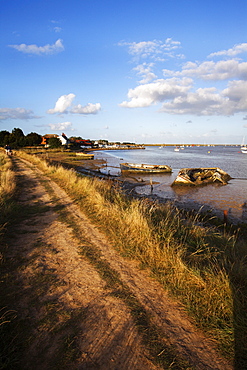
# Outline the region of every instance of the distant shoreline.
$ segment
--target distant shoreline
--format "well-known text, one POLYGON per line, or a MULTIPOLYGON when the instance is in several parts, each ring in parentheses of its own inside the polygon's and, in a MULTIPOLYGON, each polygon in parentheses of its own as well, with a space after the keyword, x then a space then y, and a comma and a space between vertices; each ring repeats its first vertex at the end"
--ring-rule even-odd
POLYGON ((176 144, 142 144, 145 146, 156 146, 160 147, 175 146, 195 147, 210 147, 219 146, 226 147, 224 146, 231 147, 241 147, 241 144, 188 144, 178 143, 176 144))

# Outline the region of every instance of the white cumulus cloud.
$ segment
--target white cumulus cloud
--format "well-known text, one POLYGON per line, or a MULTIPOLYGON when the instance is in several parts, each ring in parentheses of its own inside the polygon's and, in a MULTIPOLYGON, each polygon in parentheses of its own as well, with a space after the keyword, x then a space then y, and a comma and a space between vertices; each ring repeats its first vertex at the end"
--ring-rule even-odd
POLYGON ((218 51, 218 52, 211 53, 208 57, 221 56, 225 55, 226 56, 235 56, 242 53, 247 52, 247 43, 242 43, 240 44, 234 45, 234 47, 227 50, 218 51))
POLYGON ((128 50, 129 54, 139 58, 149 58, 155 61, 164 61, 164 58, 177 56, 178 58, 184 57, 180 54, 175 54, 175 50, 181 47, 181 43, 179 41, 175 41, 171 38, 167 38, 165 41, 157 40, 150 41, 132 42, 119 42, 118 46, 128 46, 128 50))
POLYGON ((190 92, 183 96, 179 96, 175 97, 172 101, 166 102, 163 105, 161 111, 166 113, 175 114, 182 114, 205 115, 211 115, 218 114, 222 111, 222 107, 225 99, 218 93, 217 93, 216 89, 212 87, 213 88, 199 88, 194 92, 190 92))
POLYGON ((98 113, 101 109, 101 104, 99 103, 94 104, 90 103, 89 103, 85 106, 81 106, 83 105, 79 104, 73 107, 70 112, 72 113, 81 114, 94 114, 98 113))
POLYGON ((42 46, 38 46, 35 44, 28 45, 23 43, 24 44, 14 45, 8 45, 8 46, 17 50, 23 53, 28 54, 43 55, 47 55, 54 54, 60 52, 64 50, 64 47, 61 39, 58 39, 55 43, 51 45, 49 44, 42 46))
POLYGON ((66 95, 62 95, 57 101, 54 108, 47 111, 47 113, 52 114, 56 113, 60 114, 64 113, 83 114, 97 114, 101 109, 101 104, 99 103, 88 103, 87 105, 83 106, 81 104, 75 105, 72 104, 74 99, 76 95, 72 93, 66 95))
POLYGON ((125 101, 120 104, 121 107, 133 108, 140 107, 147 107, 153 104, 164 101, 168 99, 172 99, 178 96, 182 96, 187 93, 191 86, 192 80, 187 78, 179 79, 176 78, 166 79, 161 79, 151 83, 138 86, 134 89, 130 89, 128 93, 128 97, 131 101, 125 101))
POLYGON ((20 119, 25 120, 39 118, 41 117, 37 116, 34 115, 32 110, 28 110, 24 108, 0 108, 0 120, 13 119, 20 119))
POLYGON ((223 96, 229 99, 228 106, 229 104, 230 114, 232 114, 238 112, 246 112, 247 110, 247 81, 244 81, 241 80, 237 81, 230 81, 227 88, 222 91, 222 96, 223 96))
POLYGON ((47 125, 53 130, 62 130, 60 131, 64 130, 69 129, 72 127, 72 123, 70 122, 63 122, 61 123, 51 124, 47 125))
POLYGON ((195 77, 199 79, 206 80, 215 80, 213 81, 222 80, 226 80, 232 78, 236 78, 247 79, 247 62, 241 62, 232 58, 231 60, 226 60, 216 62, 210 61, 206 61, 201 63, 195 62, 188 62, 183 66, 181 71, 175 71, 164 69, 163 72, 164 76, 186 76, 195 77))
POLYGON ((235 113, 247 111, 247 81, 230 81, 227 88, 222 91, 217 91, 217 89, 213 87, 209 88, 199 88, 194 92, 190 92, 184 96, 178 96, 172 100, 167 102, 164 102, 161 111, 166 113, 175 114, 191 114, 201 116, 220 115, 227 116, 235 114, 235 113))
POLYGON ((54 108, 47 111, 47 113, 51 114, 58 113, 67 113, 67 108, 69 108, 72 104, 73 99, 74 101, 75 95, 76 94, 71 93, 67 95, 62 95, 57 101, 54 108))
POLYGON ((139 81, 140 84, 144 84, 149 82, 158 77, 152 72, 153 63, 148 63, 150 64, 144 63, 139 65, 132 70, 137 71, 137 74, 141 76, 142 78, 143 79, 139 81))
MULTIPOLYGON (((217 61, 189 61, 180 66, 178 70, 163 69, 164 79, 157 79, 152 70, 155 62, 138 64, 134 69, 139 76, 143 77, 138 86, 128 90, 128 100, 122 102, 120 106, 126 108, 147 107, 155 104, 162 103, 161 112, 178 115, 183 114, 199 115, 203 116, 218 115, 228 116, 247 111, 247 62, 234 57, 239 54, 247 51, 247 43, 237 44, 232 48, 215 53, 210 54, 210 56, 224 56, 224 59, 217 61)), ((138 43, 128 44, 132 54, 138 54, 142 55, 150 53, 162 54, 161 49, 178 48, 180 44, 179 42, 172 42, 172 39, 166 39, 166 46, 157 41, 146 43, 138 43)))

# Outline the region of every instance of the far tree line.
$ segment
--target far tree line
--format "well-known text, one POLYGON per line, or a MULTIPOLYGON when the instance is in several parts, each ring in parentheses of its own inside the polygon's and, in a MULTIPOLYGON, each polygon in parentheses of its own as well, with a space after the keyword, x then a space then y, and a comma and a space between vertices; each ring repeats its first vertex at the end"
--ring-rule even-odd
POLYGON ((23 131, 19 128, 14 128, 11 133, 6 130, 0 131, 0 146, 3 147, 7 145, 11 146, 11 148, 16 149, 27 146, 35 146, 40 144, 42 140, 42 136, 36 133, 32 132, 26 135, 24 135, 23 131))
MULTIPOLYGON (((18 149, 18 148, 39 146, 42 142, 43 136, 37 133, 33 132, 26 135, 23 133, 22 129, 18 128, 14 128, 11 132, 4 130, 0 131, 0 147, 4 147, 7 145, 14 149, 18 149)), ((76 148, 84 146, 98 147, 100 145, 107 145, 109 144, 108 140, 96 140, 98 141, 90 140, 86 140, 79 136, 77 137, 73 136, 68 139, 69 144, 68 147, 71 148, 76 148)), ((47 139, 47 143, 50 148, 58 148, 62 146, 61 140, 55 136, 47 139)), ((126 145, 130 146, 137 144, 126 142, 127 143, 114 142, 113 144, 121 145, 126 145)))
MULTIPOLYGON (((0 131, 0 147, 4 147, 8 144, 12 149, 16 149, 25 147, 30 146, 37 146, 41 144, 42 140, 42 135, 38 134, 39 133, 32 132, 26 135, 23 132, 20 128, 15 128, 10 132, 6 130, 0 131)), ((62 146, 62 145, 61 141, 57 138, 55 137, 51 137, 48 141, 49 147, 54 148, 56 148, 62 146)), ((72 138, 75 139, 83 139, 80 137, 76 137, 78 138, 72 138)))

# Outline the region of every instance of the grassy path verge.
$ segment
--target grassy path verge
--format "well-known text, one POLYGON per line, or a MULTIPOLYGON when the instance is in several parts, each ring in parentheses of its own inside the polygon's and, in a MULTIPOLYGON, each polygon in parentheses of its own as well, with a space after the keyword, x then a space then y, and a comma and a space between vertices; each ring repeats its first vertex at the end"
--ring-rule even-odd
MULTIPOLYGON (((43 204, 34 204, 39 207, 35 214, 43 214, 47 224, 47 216, 52 208, 59 216, 59 222, 55 221, 53 233, 59 235, 58 229, 62 234, 66 234, 64 224, 68 226, 73 235, 72 239, 75 244, 75 249, 79 249, 82 260, 75 256, 78 267, 86 257, 97 272, 95 279, 101 281, 101 298, 104 290, 104 300, 109 299, 108 303, 97 302, 102 311, 111 302, 118 311, 121 318, 123 318, 123 311, 128 316, 127 327, 133 322, 129 334, 140 344, 139 334, 144 340, 145 345, 142 349, 145 354, 143 358, 140 354, 140 348, 136 348, 135 356, 127 356, 136 367, 136 359, 147 361, 146 366, 161 366, 165 368, 190 368, 184 362, 187 358, 193 368, 222 368, 226 369, 228 365, 212 349, 210 344, 199 331, 194 331, 193 326, 187 326, 185 331, 191 331, 182 342, 181 329, 185 323, 184 310, 175 305, 173 309, 177 316, 168 316, 167 307, 172 310, 169 306, 169 300, 166 294, 162 293, 162 288, 151 279, 146 286, 142 278, 149 279, 145 272, 132 273, 135 269, 130 273, 129 266, 133 269, 138 266, 129 260, 119 262, 120 257, 112 251, 107 243, 92 227, 85 216, 79 215, 75 202, 81 204, 83 208, 100 228, 104 229, 111 241, 122 254, 141 258, 142 265, 148 265, 166 286, 173 286, 170 278, 175 271, 170 258, 168 266, 160 264, 161 260, 168 256, 168 251, 174 259, 175 244, 170 230, 169 235, 163 235, 168 228, 164 226, 159 228, 159 239, 155 238, 151 227, 151 221, 157 223, 161 218, 160 209, 149 204, 141 204, 122 198, 112 185, 75 177, 75 173, 67 170, 68 177, 61 168, 45 167, 46 173, 52 176, 72 194, 74 201, 67 199, 65 195, 58 192, 58 188, 49 191, 51 199, 43 204), (165 254, 159 246, 165 244, 169 247, 165 254), (152 365, 147 358, 158 361, 156 365, 152 365), (152 264, 148 262, 154 263, 155 256, 159 258, 159 263, 152 264), (151 217, 147 224, 144 217, 148 215, 151 217), (171 324, 163 325, 172 322, 177 323, 173 328, 171 324), (181 348, 175 344, 176 340, 180 342, 181 348), (120 241, 114 234, 121 234, 120 241), (119 311, 119 299, 122 303, 119 311), (114 217, 109 213, 115 211, 114 217), (181 349, 185 346, 186 350, 181 349)), ((63 366, 67 366, 74 361, 74 365, 87 351, 82 350, 84 344, 78 344, 78 337, 81 337, 81 328, 78 328, 67 336, 65 342, 69 340, 71 352, 63 366)), ((45 235, 45 243, 42 237, 47 227, 43 226, 36 237, 36 251, 49 250, 49 255, 44 256, 46 263, 51 254, 58 255, 58 245, 52 246, 50 241, 57 237, 45 235)), ((185 262, 182 258, 183 263, 178 272, 183 274, 182 278, 189 277, 190 287, 196 282, 197 290, 202 292, 205 288, 206 275, 196 271, 195 277, 190 276, 195 266, 185 266, 185 262)), ((92 325, 92 313, 99 319, 99 311, 94 309, 98 304, 92 306, 88 303, 90 313, 84 321, 85 310, 80 311, 78 318, 86 328, 89 321, 92 325)), ((205 262, 212 250, 205 250, 206 243, 210 238, 204 232, 197 241, 204 241, 204 251, 207 255, 199 257, 205 262), (206 242, 203 238, 207 237, 206 242)), ((58 285, 62 289, 53 274, 49 273, 43 283, 47 284, 47 278, 50 286, 58 285)), ((100 349, 93 361, 103 361, 102 353, 102 341, 97 343, 100 349)), ((59 310, 54 300, 48 316, 53 312, 57 320, 59 310)), ((67 331, 69 326, 75 329, 73 321, 76 316, 71 315, 66 325, 67 331)), ((63 305, 59 301, 61 313, 59 320, 64 320, 65 310, 63 305)), ((173 227, 178 232, 179 220, 173 215, 174 223, 173 227)), ((52 186, 47 179, 43 179, 43 184, 47 189, 52 186)), ((214 252, 214 258, 218 257, 220 253, 216 248, 214 252)), ((181 293, 185 285, 180 285, 177 289, 181 293)), ((48 271, 53 272, 54 267, 49 266, 48 271)), ((62 241, 61 235, 59 236, 59 248, 62 241)), ((109 316, 103 325, 109 324, 109 316)), ((118 368, 127 368, 121 363, 118 368)), ((176 256, 176 263, 182 263, 176 256)), ((185 240, 184 233, 179 239, 185 240)), ((220 237, 217 233, 213 241, 220 237)), ((54 330, 52 326, 49 330, 54 334, 54 330)), ((84 362, 90 364, 88 357, 84 362)), ((38 278, 42 280, 42 273, 38 278)), ((162 212, 162 221, 165 216, 162 212)), ((168 208, 167 213, 172 212, 168 208)), ((226 238, 228 245, 230 240, 226 238)), ((93 333, 97 332, 95 327, 93 333)), ((62 368, 60 363, 58 368, 62 368)))

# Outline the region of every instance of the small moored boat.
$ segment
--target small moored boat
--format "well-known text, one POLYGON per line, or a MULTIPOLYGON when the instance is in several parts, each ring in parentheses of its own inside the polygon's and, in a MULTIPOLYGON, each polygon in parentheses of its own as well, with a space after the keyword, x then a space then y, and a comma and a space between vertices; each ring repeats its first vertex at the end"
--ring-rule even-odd
POLYGON ((208 184, 213 183, 217 183, 225 185, 231 178, 231 176, 227 173, 221 169, 216 167, 217 168, 184 168, 180 170, 177 176, 172 185, 191 185, 196 186, 208 184))
POLYGON ((244 136, 241 146, 241 152, 245 154, 247 154, 247 144, 245 144, 245 138, 244 136))
POLYGON ((121 171, 148 173, 168 173, 172 172, 172 168, 170 166, 166 165, 159 165, 143 164, 125 163, 121 163, 120 165, 121 171))

